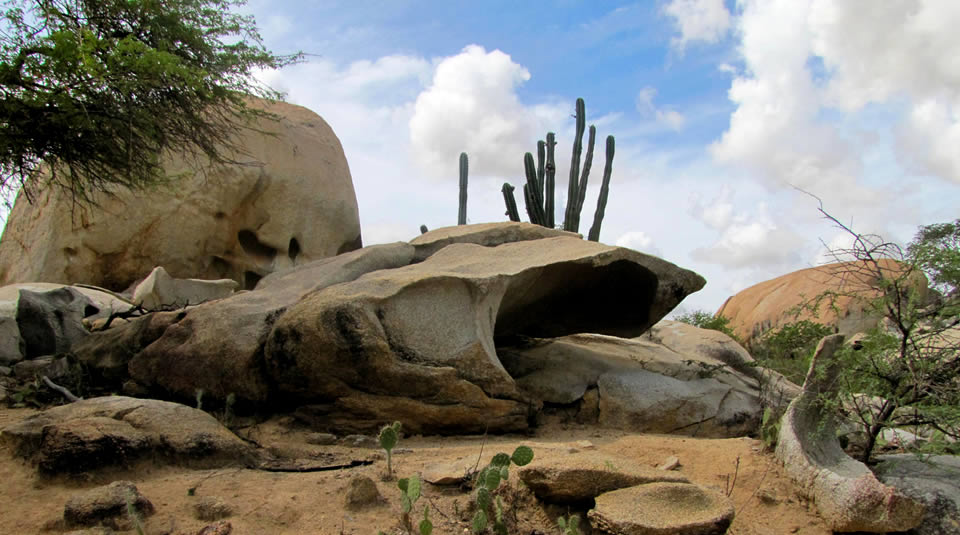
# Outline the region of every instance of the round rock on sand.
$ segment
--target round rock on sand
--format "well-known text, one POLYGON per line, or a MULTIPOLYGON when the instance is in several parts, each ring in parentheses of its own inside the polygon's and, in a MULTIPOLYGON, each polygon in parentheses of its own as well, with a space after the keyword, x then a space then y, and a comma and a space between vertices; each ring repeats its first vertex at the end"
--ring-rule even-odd
POLYGON ((692 484, 682 483, 651 483, 606 493, 596 498, 596 506, 588 514, 593 525, 605 532, 617 535, 723 535, 736 515, 731 501, 723 495, 692 484))

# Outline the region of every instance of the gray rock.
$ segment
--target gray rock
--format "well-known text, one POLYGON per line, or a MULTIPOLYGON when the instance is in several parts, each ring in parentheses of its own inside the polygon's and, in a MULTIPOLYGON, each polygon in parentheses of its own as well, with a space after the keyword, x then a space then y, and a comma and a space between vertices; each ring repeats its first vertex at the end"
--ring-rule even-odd
POLYGON ((71 359, 65 356, 61 357, 55 357, 51 355, 37 358, 30 360, 21 361, 13 366, 13 375, 20 380, 30 380, 45 375, 49 378, 54 381, 70 376, 74 370, 71 364, 71 359))
POLYGON ((64 519, 67 527, 91 526, 112 518, 127 516, 127 504, 130 503, 139 515, 146 516, 154 514, 154 505, 140 493, 134 484, 128 481, 116 481, 108 485, 91 489, 70 498, 64 509, 64 519))
POLYGON ((384 421, 400 420, 411 433, 455 433, 516 431, 526 429, 529 397, 521 392, 497 356, 496 341, 516 336, 549 337, 589 331, 628 336, 638 336, 673 308, 686 295, 703 287, 702 277, 660 259, 630 250, 567 237, 557 237, 486 247, 463 243, 448 245, 419 264, 374 272, 347 283, 331 286, 311 294, 286 311, 271 330, 264 352, 267 369, 280 390, 305 404, 330 399, 330 424, 371 431, 384 421))
POLYGON ((141 282, 137 285, 133 292, 133 303, 149 310, 180 308, 226 297, 232 294, 238 286, 237 282, 232 279, 204 280, 198 279, 179 279, 171 277, 162 266, 158 266, 141 282))
POLYGON ((12 368, 5 366, 0 366, 0 376, 10 376, 13 372, 12 368))
POLYGON ((911 533, 917 535, 960 535, 960 457, 947 455, 933 456, 920 456, 912 454, 879 455, 878 464, 873 470, 881 482, 894 487, 908 496, 924 504, 927 509, 922 521, 911 533))
POLYGON ((452 226, 440 228, 424 233, 409 242, 416 248, 414 262, 421 262, 444 247, 456 243, 467 243, 493 247, 506 243, 534 240, 552 237, 563 236, 582 239, 581 235, 561 230, 551 229, 542 226, 524 222, 499 222, 452 226))
POLYGON ((263 345, 275 321, 290 307, 306 295, 328 286, 350 281, 368 272, 407 265, 413 258, 413 246, 398 243, 370 247, 302 265, 283 272, 274 273, 260 280, 255 290, 236 294, 221 300, 202 304, 187 311, 161 333, 159 337, 130 359, 128 369, 133 379, 149 388, 160 388, 185 400, 192 399, 197 389, 203 389, 208 398, 223 401, 232 392, 238 401, 264 402, 270 397, 270 379, 263 374, 263 345))
POLYGON ((71 287, 64 287, 46 292, 37 292, 21 289, 17 308, 16 321, 24 346, 24 358, 31 359, 41 356, 69 352, 73 345, 88 335, 87 331, 81 322, 83 318, 99 312, 99 308, 81 292, 71 287))
POLYGON ((529 339, 518 345, 498 348, 498 354, 505 367, 521 389, 535 399, 554 404, 570 404, 581 400, 581 416, 596 414, 593 423, 639 432, 676 433, 717 437, 741 436, 754 432, 759 425, 762 413, 761 392, 757 380, 706 354, 677 352, 644 337, 631 340, 599 335, 573 335, 550 340, 529 339), (597 396, 596 411, 586 395, 594 390, 597 396))
POLYGON ((576 454, 536 460, 530 464, 519 468, 518 473, 519 477, 540 499, 554 503, 568 503, 583 502, 613 490, 656 482, 688 482, 687 478, 681 474, 659 470, 639 464, 629 459, 591 454, 576 454))
POLYGON ((837 376, 839 361, 833 354, 843 343, 844 335, 831 335, 822 339, 817 348, 801 394, 792 401, 783 417, 775 453, 784 466, 787 475, 797 484, 799 492, 811 499, 825 522, 836 532, 861 532, 884 533, 910 530, 920 524, 924 514, 924 505, 897 490, 878 481, 865 465, 847 456, 836 437, 833 413, 823 408, 823 401, 837 398, 837 385, 831 380, 837 376))
POLYGON ((305 437, 305 441, 309 444, 318 445, 331 445, 336 444, 337 440, 336 436, 330 433, 310 433, 305 437))
POLYGON ((349 482, 347 486, 344 498, 344 504, 347 509, 352 510, 358 510, 382 504, 385 500, 378 490, 374 481, 368 477, 364 476, 354 476, 349 482))
POLYGON ((688 483, 652 483, 609 492, 596 497, 596 506, 587 513, 593 526, 606 533, 617 535, 724 535, 736 514, 732 502, 725 495, 688 483))
POLYGON ((34 414, 0 431, 0 440, 18 456, 32 460, 42 473, 83 472, 111 465, 120 465, 143 458, 149 458, 162 463, 181 463, 198 467, 213 467, 252 463, 255 458, 255 450, 224 427, 212 416, 202 411, 171 402, 111 396, 83 400, 34 414))

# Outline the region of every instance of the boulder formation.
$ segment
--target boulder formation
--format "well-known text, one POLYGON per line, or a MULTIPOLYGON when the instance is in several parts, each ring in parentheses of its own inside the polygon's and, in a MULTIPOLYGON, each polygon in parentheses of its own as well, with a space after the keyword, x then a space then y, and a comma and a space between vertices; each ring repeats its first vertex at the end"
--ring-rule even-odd
POLYGON ((895 454, 878 456, 879 464, 873 469, 880 481, 897 489, 926 506, 927 511, 920 525, 910 532, 915 535, 960 535, 960 456, 952 455, 936 455, 895 454))
MULTIPOLYGON (((416 263, 417 245, 403 243, 375 246, 306 264, 265 277, 255 289, 175 313, 157 314, 89 336, 75 354, 92 372, 111 377, 115 384, 131 379, 153 395, 187 401, 201 388, 213 403, 233 393, 238 403, 291 410, 334 431, 373 432, 385 421, 401 420, 409 432, 457 433, 527 429, 529 414, 543 402, 520 389, 500 360, 497 349, 524 337, 552 337, 588 331, 637 337, 705 282, 699 275, 660 259, 623 248, 607 246, 565 235, 538 239, 543 231, 516 222, 461 229, 450 244, 416 263)), ((458 233, 440 228, 447 237, 458 233)))
MULTIPOLYGON (((875 280, 866 274, 860 262, 846 262, 820 266, 797 271, 755 285, 741 291, 727 300, 717 313, 729 319, 730 325, 737 337, 747 345, 768 330, 801 320, 807 320, 835 327, 837 332, 847 335, 868 330, 879 322, 880 318, 871 313, 865 301, 879 296, 875 287, 875 280), (797 309, 828 291, 839 294, 835 301, 823 300, 815 313, 805 310, 796 315, 797 309)), ((888 277, 896 277, 901 267, 895 260, 881 259, 879 264, 888 277)), ((926 287, 926 282, 917 280, 917 284, 926 287)))
POLYGON ((788 475, 798 486, 801 493, 811 499, 818 509, 820 515, 835 532, 862 532, 881 533, 907 531, 919 525, 924 515, 924 505, 896 489, 882 484, 865 465, 846 455, 836 437, 836 426, 829 408, 824 404, 837 399, 836 379, 839 362, 833 354, 843 343, 844 335, 832 335, 823 338, 817 348, 801 394, 789 406, 782 420, 775 456, 783 463, 788 475))
POLYGON ((175 180, 154 190, 137 192, 119 191, 96 197, 98 205, 94 210, 72 205, 70 197, 54 188, 41 192, 31 205, 22 194, 9 215, 0 245, 0 284, 37 281, 72 284, 83 283, 123 291, 148 274, 156 266, 163 266, 174 278, 233 279, 243 288, 252 288, 260 278, 272 272, 361 247, 358 208, 349 170, 340 142, 321 117, 303 107, 282 103, 261 103, 279 119, 264 119, 236 136, 245 153, 232 155, 239 163, 196 171, 182 159, 173 159, 164 167, 175 180))

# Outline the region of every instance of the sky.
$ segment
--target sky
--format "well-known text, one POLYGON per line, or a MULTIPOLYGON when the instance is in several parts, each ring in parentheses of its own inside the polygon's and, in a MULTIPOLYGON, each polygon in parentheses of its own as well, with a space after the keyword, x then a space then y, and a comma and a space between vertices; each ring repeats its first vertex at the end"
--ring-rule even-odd
POLYGON ((432 229, 457 223, 459 157, 465 151, 470 159, 468 222, 506 221, 500 186, 509 181, 522 193, 524 157, 549 130, 557 134, 557 222, 562 221, 574 125, 575 99, 585 98, 588 124, 596 124, 599 141, 579 230, 585 235, 592 223, 603 165, 604 138, 615 135, 616 154, 600 241, 653 254, 705 276, 707 287, 687 298, 678 310, 717 310, 730 295, 759 282, 827 261, 826 249, 848 246, 850 238, 820 215, 819 206, 855 230, 906 244, 921 225, 960 219, 960 15, 960 2, 953 0, 659 0, 640 1, 361 0, 341 1, 250 0, 243 10, 255 16, 266 47, 278 54, 305 52, 305 62, 276 71, 257 72, 257 78, 325 118, 341 141, 352 173, 365 245, 413 239, 422 223, 432 229))
POLYGON ((638 2, 557 0, 553 2, 366 0, 312 2, 253 0, 244 8, 255 16, 267 47, 276 53, 306 52, 305 63, 257 75, 293 102, 317 112, 331 125, 344 147, 357 196, 364 244, 413 239, 422 223, 432 229, 457 223, 459 153, 469 153, 468 222, 506 221, 500 187, 508 181, 523 192, 523 158, 549 130, 557 133, 557 222, 562 220, 574 125, 575 98, 585 98, 588 124, 597 125, 598 148, 579 230, 585 234, 592 223, 603 165, 603 139, 616 137, 616 155, 600 241, 654 254, 706 277, 708 286, 682 303, 682 310, 717 310, 729 296, 753 284, 827 261, 826 249, 849 246, 849 236, 821 216, 819 206, 858 232, 876 234, 906 244, 921 226, 960 218, 960 31, 960 2, 953 0, 654 0, 638 2))

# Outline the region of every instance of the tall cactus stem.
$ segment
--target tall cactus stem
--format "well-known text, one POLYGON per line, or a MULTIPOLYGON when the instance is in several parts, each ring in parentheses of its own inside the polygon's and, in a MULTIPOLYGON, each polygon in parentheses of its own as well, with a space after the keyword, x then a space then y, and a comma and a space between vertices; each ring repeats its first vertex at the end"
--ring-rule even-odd
POLYGON ((588 142, 587 151, 583 163, 583 167, 578 188, 578 197, 573 216, 574 218, 575 231, 578 231, 580 223, 582 209, 587 189, 589 175, 591 170, 596 136, 596 127, 592 124, 589 128, 588 142))
POLYGON ((537 151, 538 155, 537 160, 537 176, 538 188, 542 199, 544 195, 545 165, 545 149, 546 143, 542 140, 537 141, 537 151))
POLYGON ((537 172, 532 154, 528 152, 524 154, 524 167, 531 204, 528 208, 528 212, 532 210, 531 222, 543 226, 545 221, 542 196, 540 190, 537 178, 537 172))
POLYGON ((465 225, 467 222, 467 198, 468 176, 468 157, 466 153, 462 152, 459 159, 459 202, 458 225, 465 225))
POLYGON ((602 182, 593 224, 588 235, 588 240, 598 242, 600 233, 601 226, 605 211, 609 190, 609 183, 612 171, 612 165, 615 149, 615 143, 614 136, 609 135, 606 140, 606 154, 602 182))
POLYGON ((545 226, 552 229, 555 227, 555 206, 554 202, 555 190, 555 174, 556 170, 555 157, 555 134, 552 132, 548 132, 546 138, 546 162, 544 183, 544 198, 545 226))
POLYGON ((567 205, 565 213, 564 226, 564 230, 573 232, 577 232, 577 228, 574 225, 574 220, 573 215, 579 194, 578 190, 583 136, 585 128, 585 104, 583 98, 578 98, 576 102, 576 112, 575 116, 576 124, 576 131, 572 151, 568 185, 567 205))
POLYGON ((514 186, 508 183, 504 183, 501 189, 506 207, 506 214, 509 218, 510 221, 519 222, 521 221, 518 211, 516 201, 514 195, 514 186))

